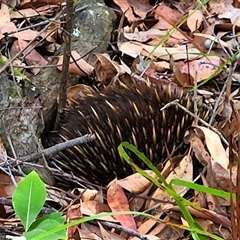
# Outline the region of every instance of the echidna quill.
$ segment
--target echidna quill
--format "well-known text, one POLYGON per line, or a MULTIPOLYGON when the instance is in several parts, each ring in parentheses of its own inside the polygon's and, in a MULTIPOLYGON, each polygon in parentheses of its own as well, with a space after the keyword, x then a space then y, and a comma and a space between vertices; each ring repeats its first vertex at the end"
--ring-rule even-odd
MULTIPOLYGON (((61 169, 68 173, 72 172, 78 177, 92 183, 105 185, 116 177, 121 178, 125 177, 133 173, 132 169, 119 155, 117 149, 118 145, 123 141, 127 141, 133 144, 151 160, 156 165, 162 162, 174 149, 182 141, 185 130, 192 124, 193 118, 176 105, 160 110, 166 104, 176 99, 179 99, 179 103, 193 112, 193 102, 190 95, 171 84, 158 86, 145 82, 140 81, 134 81, 126 84, 118 82, 98 92, 89 93, 83 98, 80 97, 67 106, 59 129, 51 133, 48 137, 52 145, 90 133, 95 133, 96 138, 93 142, 71 148, 60 152, 52 157, 51 161, 55 162, 61 169)), ((200 117, 206 118, 207 113, 200 105, 199 108, 200 117)), ((136 160, 140 166, 145 167, 139 160, 136 160)))

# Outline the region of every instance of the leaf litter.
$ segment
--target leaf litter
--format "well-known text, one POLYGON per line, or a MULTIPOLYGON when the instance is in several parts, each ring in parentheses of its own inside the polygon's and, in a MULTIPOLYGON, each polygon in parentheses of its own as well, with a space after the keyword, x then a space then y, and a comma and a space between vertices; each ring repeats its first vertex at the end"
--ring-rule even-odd
MULTIPOLYGON (((188 155, 182 156, 173 156, 180 158, 178 166, 174 166, 174 161, 167 162, 162 172, 168 183, 173 179, 180 179, 190 182, 197 182, 207 187, 238 194, 238 170, 235 162, 229 164, 229 146, 237 154, 239 151, 237 141, 239 134, 239 119, 238 115, 239 107, 238 93, 239 83, 239 65, 233 70, 231 79, 232 91, 221 98, 220 93, 224 81, 229 75, 231 63, 238 61, 240 23, 239 18, 239 6, 236 1, 224 1, 214 0, 203 2, 199 5, 193 1, 183 0, 177 2, 168 1, 151 5, 153 1, 126 1, 115 0, 106 2, 116 10, 125 19, 124 23, 119 23, 115 47, 121 54, 120 61, 116 61, 107 53, 98 53, 95 65, 88 64, 76 51, 72 52, 72 57, 69 72, 84 77, 93 75, 93 70, 102 84, 109 83, 110 79, 116 79, 123 74, 134 75, 139 80, 147 79, 151 82, 157 84, 162 81, 174 82, 181 87, 191 87, 208 80, 198 92, 205 97, 206 103, 218 107, 214 110, 221 120, 211 128, 207 126, 193 126, 184 140, 190 143, 188 155), (203 172, 195 169, 194 157, 203 167, 203 172), (223 135, 226 139, 228 146, 221 140, 223 135), (235 89, 236 95, 231 95, 235 89)), ((97 190, 85 189, 75 189, 70 195, 49 187, 49 196, 48 201, 57 203, 66 209, 65 213, 69 220, 79 219, 85 216, 92 216, 102 212, 135 211, 151 213, 154 218, 149 218, 144 215, 127 215, 109 216, 99 219, 98 226, 86 223, 70 229, 68 237, 79 239, 139 239, 139 236, 144 236, 148 239, 189 239, 189 232, 185 230, 184 226, 188 226, 188 222, 183 217, 179 208, 170 196, 163 190, 155 187, 138 173, 121 180, 116 179, 109 184, 106 195, 106 188, 97 190), (71 205, 65 199, 71 197, 73 201, 71 205), (126 229, 118 228, 119 224, 126 229), (132 238, 133 232, 138 233, 132 238), (116 225, 107 225, 111 223, 116 225)), ((2 2, 0 13, 0 40, 2 45, 12 41, 7 49, 9 53, 2 53, 1 58, 6 62, 12 62, 15 68, 30 79, 49 63, 55 51, 61 46, 60 37, 61 21, 56 17, 60 12, 60 2, 39 0, 34 2, 30 1, 15 2, 15 6, 8 6, 2 2), (41 22, 55 18, 53 25, 41 32, 43 28, 41 22)), ((237 214, 239 205, 233 205, 229 199, 217 197, 208 192, 204 192, 177 185, 176 191, 180 196, 184 196, 200 208, 196 210, 189 205, 188 209, 194 220, 199 222, 204 230, 214 234, 222 239, 237 239, 232 233, 231 229, 236 228, 229 209, 239 218, 237 214)), ((6 228, 19 226, 17 219, 11 218, 12 208, 2 201, 1 205, 1 225, 6 228)), ((6 198, 12 194, 14 186, 10 178, 1 174, 1 197, 6 198)), ((6 151, 1 141, 0 156, 1 162, 7 162, 6 151)), ((81 91, 82 87, 77 87, 68 91, 70 98, 81 91)), ((60 72, 63 57, 59 55, 57 66, 60 72)), ((147 169, 148 174, 155 178, 156 174, 147 169)))

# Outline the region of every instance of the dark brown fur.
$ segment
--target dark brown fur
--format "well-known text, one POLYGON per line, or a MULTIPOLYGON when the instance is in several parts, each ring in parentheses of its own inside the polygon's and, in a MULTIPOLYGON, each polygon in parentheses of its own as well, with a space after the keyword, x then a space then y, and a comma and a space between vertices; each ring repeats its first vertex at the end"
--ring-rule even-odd
POLYGON ((61 125, 60 129, 55 132, 51 133, 49 137, 52 145, 64 141, 78 137, 88 133, 96 133, 96 141, 60 152, 52 158, 64 171, 73 173, 80 178, 86 179, 92 183, 97 183, 106 184, 117 176, 120 178, 130 175, 133 171, 126 162, 120 158, 117 149, 118 145, 123 141, 127 141, 135 145, 155 164, 157 164, 167 157, 166 147, 170 153, 182 140, 183 133, 192 123, 192 117, 176 106, 172 106, 162 111, 159 110, 166 104, 176 99, 180 99, 180 104, 191 110, 193 109, 193 105, 187 94, 183 94, 179 89, 172 85, 154 86, 144 82, 134 82, 130 84, 117 83, 103 90, 79 99, 71 104, 66 110, 61 125))

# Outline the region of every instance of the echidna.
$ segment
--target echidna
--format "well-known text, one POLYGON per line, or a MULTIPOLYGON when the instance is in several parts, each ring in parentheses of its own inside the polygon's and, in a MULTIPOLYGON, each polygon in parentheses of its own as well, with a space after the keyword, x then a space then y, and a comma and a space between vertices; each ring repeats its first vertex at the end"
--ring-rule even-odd
MULTIPOLYGON (((93 183, 107 184, 116 177, 121 178, 125 177, 131 174, 133 170, 119 155, 117 149, 118 145, 123 141, 127 141, 133 144, 151 160, 154 164, 158 164, 166 158, 182 140, 183 135, 187 127, 191 126, 193 118, 177 106, 172 106, 161 111, 160 110, 164 105, 176 99, 179 99, 179 103, 188 109, 193 111, 193 104, 190 96, 172 84, 156 86, 146 82, 140 81, 135 81, 128 83, 123 83, 119 81, 100 91, 88 94, 83 98, 80 97, 74 101, 66 108, 60 128, 56 131, 51 133, 49 137, 52 145, 90 133, 95 133, 96 138, 93 142, 62 151, 52 157, 52 160, 66 172, 72 172, 78 177, 93 183)), ((206 112, 200 108, 201 117, 205 117, 206 112)))

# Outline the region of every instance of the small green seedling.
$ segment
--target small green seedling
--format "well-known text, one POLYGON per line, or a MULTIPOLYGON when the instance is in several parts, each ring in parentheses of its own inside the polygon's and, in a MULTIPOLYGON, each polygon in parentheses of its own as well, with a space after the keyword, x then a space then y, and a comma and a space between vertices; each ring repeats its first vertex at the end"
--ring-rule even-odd
POLYGON ((25 177, 22 181, 20 181, 12 196, 12 202, 14 209, 16 213, 20 219, 24 227, 25 232, 22 234, 29 240, 33 240, 40 234, 49 232, 47 240, 53 240, 66 239, 66 233, 65 228, 55 233, 51 234, 51 232, 53 229, 63 225, 65 220, 65 219, 60 212, 56 212, 37 218, 40 212, 44 205, 46 198, 46 189, 45 185, 35 171, 33 171, 25 177))

